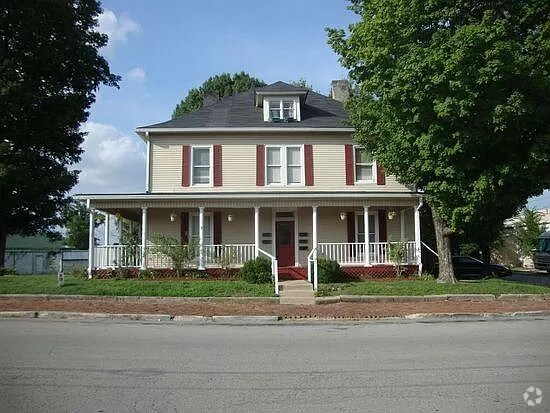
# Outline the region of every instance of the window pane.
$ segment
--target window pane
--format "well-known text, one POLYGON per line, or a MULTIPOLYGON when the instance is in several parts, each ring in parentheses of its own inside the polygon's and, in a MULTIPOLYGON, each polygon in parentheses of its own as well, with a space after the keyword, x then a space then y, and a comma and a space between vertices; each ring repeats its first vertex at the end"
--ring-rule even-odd
POLYGON ((295 118, 294 111, 294 102, 292 101, 283 101, 283 117, 286 119, 291 118, 295 118))
MULTIPOLYGON (((212 230, 211 232, 212 224, 212 216, 208 215, 204 215, 203 234, 204 238, 203 239, 204 245, 212 244, 212 230)), ((192 215, 191 218, 190 239, 198 244, 199 242, 199 215, 192 215)))
POLYGON ((280 148, 267 148, 267 165, 274 165, 278 166, 281 164, 280 157, 280 148))
POLYGON ((356 164, 359 164, 372 163, 372 156, 369 154, 363 151, 359 148, 355 148, 355 160, 356 164))
POLYGON ((279 118, 281 117, 280 112, 280 101, 270 101, 269 104, 269 113, 271 118, 279 118))
POLYGON ((193 148, 193 164, 196 166, 200 165, 203 166, 209 166, 210 160, 210 149, 208 148, 193 148))
POLYGON ((301 158, 300 154, 301 154, 300 148, 294 148, 290 147, 292 148, 287 148, 287 164, 290 165, 297 166, 301 165, 301 158))
POLYGON ((193 170, 193 184, 209 184, 209 174, 210 170, 209 167, 194 167, 193 170))
POLYGON ((373 179, 373 170, 372 166, 370 166, 356 165, 356 180, 359 181, 372 181, 373 179))
POLYGON ((277 166, 278 167, 274 167, 268 166, 267 169, 267 182, 268 184, 275 183, 280 183, 281 181, 280 176, 280 172, 281 168, 277 166))
POLYGON ((373 215, 369 215, 369 242, 376 242, 376 237, 375 220, 375 216, 373 215))
POLYGON ((299 166, 288 166, 287 169, 287 183, 291 184, 292 183, 301 183, 301 167, 299 166))

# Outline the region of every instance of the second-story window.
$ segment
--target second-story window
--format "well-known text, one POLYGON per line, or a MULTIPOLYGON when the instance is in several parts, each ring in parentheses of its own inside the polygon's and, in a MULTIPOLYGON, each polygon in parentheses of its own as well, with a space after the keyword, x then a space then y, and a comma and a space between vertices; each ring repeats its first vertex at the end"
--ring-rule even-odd
POLYGON ((303 153, 302 146, 288 146, 283 145, 279 146, 266 146, 266 185, 303 185, 304 178, 303 175, 303 153))
POLYGON ((296 111, 295 104, 294 100, 288 99, 276 99, 272 100, 269 100, 269 120, 273 122, 287 122, 296 120, 296 111))
POLYGON ((375 182, 375 175, 374 162, 371 156, 367 152, 362 151, 360 147, 355 147, 355 182, 375 182))
POLYGON ((212 167, 211 169, 212 159, 211 155, 212 153, 210 147, 192 147, 192 185, 210 185, 212 182, 212 167))

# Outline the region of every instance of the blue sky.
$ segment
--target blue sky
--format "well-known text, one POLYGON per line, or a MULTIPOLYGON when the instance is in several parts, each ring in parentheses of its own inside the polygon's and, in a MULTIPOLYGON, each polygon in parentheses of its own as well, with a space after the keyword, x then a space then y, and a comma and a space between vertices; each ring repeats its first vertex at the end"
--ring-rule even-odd
MULTIPOLYGON (((344 0, 303 0, 268 2, 247 0, 231 1, 214 0, 188 1, 104 0, 102 4, 104 11, 99 20, 101 30, 110 36, 109 44, 101 51, 109 62, 113 72, 122 76, 119 89, 101 88, 90 112, 90 119, 82 128, 89 132, 84 144, 85 154, 77 169, 82 170, 79 183, 74 189, 75 193, 143 192, 144 188, 145 145, 134 132, 136 127, 169 119, 176 104, 187 95, 189 89, 200 85, 210 76, 224 72, 234 73, 242 70, 269 83, 279 80, 292 81, 304 78, 319 92, 327 94, 331 80, 345 78, 347 74, 326 42, 325 27, 345 28, 358 17, 347 9, 348 2, 344 0)), ((535 204, 540 207, 550 207, 550 195, 547 191, 542 201, 535 204)))

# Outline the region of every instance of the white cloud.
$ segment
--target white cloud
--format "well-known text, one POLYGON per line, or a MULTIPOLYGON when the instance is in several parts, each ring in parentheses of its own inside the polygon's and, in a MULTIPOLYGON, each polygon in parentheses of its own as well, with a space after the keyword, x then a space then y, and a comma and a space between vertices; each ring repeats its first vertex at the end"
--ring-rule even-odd
POLYGON ((128 41, 128 36, 133 33, 137 33, 141 30, 140 25, 125 14, 121 14, 118 18, 113 11, 106 9, 98 17, 98 31, 108 35, 109 39, 106 48, 107 49, 113 50, 116 44, 124 44, 128 41))
POLYGON ((144 82, 146 78, 146 74, 143 68, 139 67, 138 67, 131 69, 126 75, 126 76, 129 80, 134 81, 138 83, 142 83, 144 82))
POLYGON ((145 146, 137 137, 130 137, 124 134, 111 125, 92 122, 88 122, 83 126, 82 130, 88 133, 83 144, 84 151, 81 162, 74 167, 81 171, 79 175, 79 182, 73 190, 74 193, 116 193, 143 192, 145 188, 145 146))

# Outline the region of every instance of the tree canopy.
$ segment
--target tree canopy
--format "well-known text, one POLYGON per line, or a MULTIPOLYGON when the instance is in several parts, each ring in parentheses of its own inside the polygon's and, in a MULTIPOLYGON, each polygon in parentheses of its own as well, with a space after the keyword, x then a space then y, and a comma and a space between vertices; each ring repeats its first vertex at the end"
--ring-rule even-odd
POLYGON ((224 73, 210 77, 200 87, 190 89, 187 96, 177 105, 172 114, 172 119, 187 113, 195 111, 201 108, 203 104, 204 92, 213 92, 217 93, 219 98, 223 98, 229 96, 242 92, 254 87, 265 86, 265 82, 251 76, 243 71, 232 75, 228 73, 224 73))
MULTIPOLYGON (((549 137, 550 91, 550 39, 549 4, 543 0, 503 1, 449 1, 414 2, 399 0, 352 0, 350 8, 362 18, 350 26, 348 34, 340 29, 328 29, 329 43, 340 56, 341 63, 350 70, 350 78, 358 84, 357 92, 348 102, 351 123, 356 130, 355 137, 391 173, 402 183, 415 185, 422 190, 432 208, 440 252, 448 260, 448 236, 456 232, 472 231, 484 222, 500 223, 524 205, 528 197, 537 195, 550 186, 550 141, 549 137)), ((440 277, 454 279, 450 262, 440 264, 440 277)))
POLYGON ((101 9, 98 0, 33 1, 29 0, 5 0, 0 7, 0 263, 3 262, 6 234, 31 234, 46 230, 61 222, 60 211, 67 202, 66 193, 76 184, 78 172, 69 170, 69 166, 79 161, 84 133, 78 128, 88 117, 88 109, 95 99, 95 92, 100 85, 116 86, 119 78, 111 73, 107 62, 97 51, 107 43, 107 36, 94 31, 101 9))
MULTIPOLYGON (((63 238, 65 245, 71 248, 86 250, 89 246, 89 213, 87 207, 83 203, 73 201, 65 207, 62 212, 61 217, 65 231, 63 238)), ((94 225, 96 228, 104 222, 104 215, 96 214, 94 225)))

